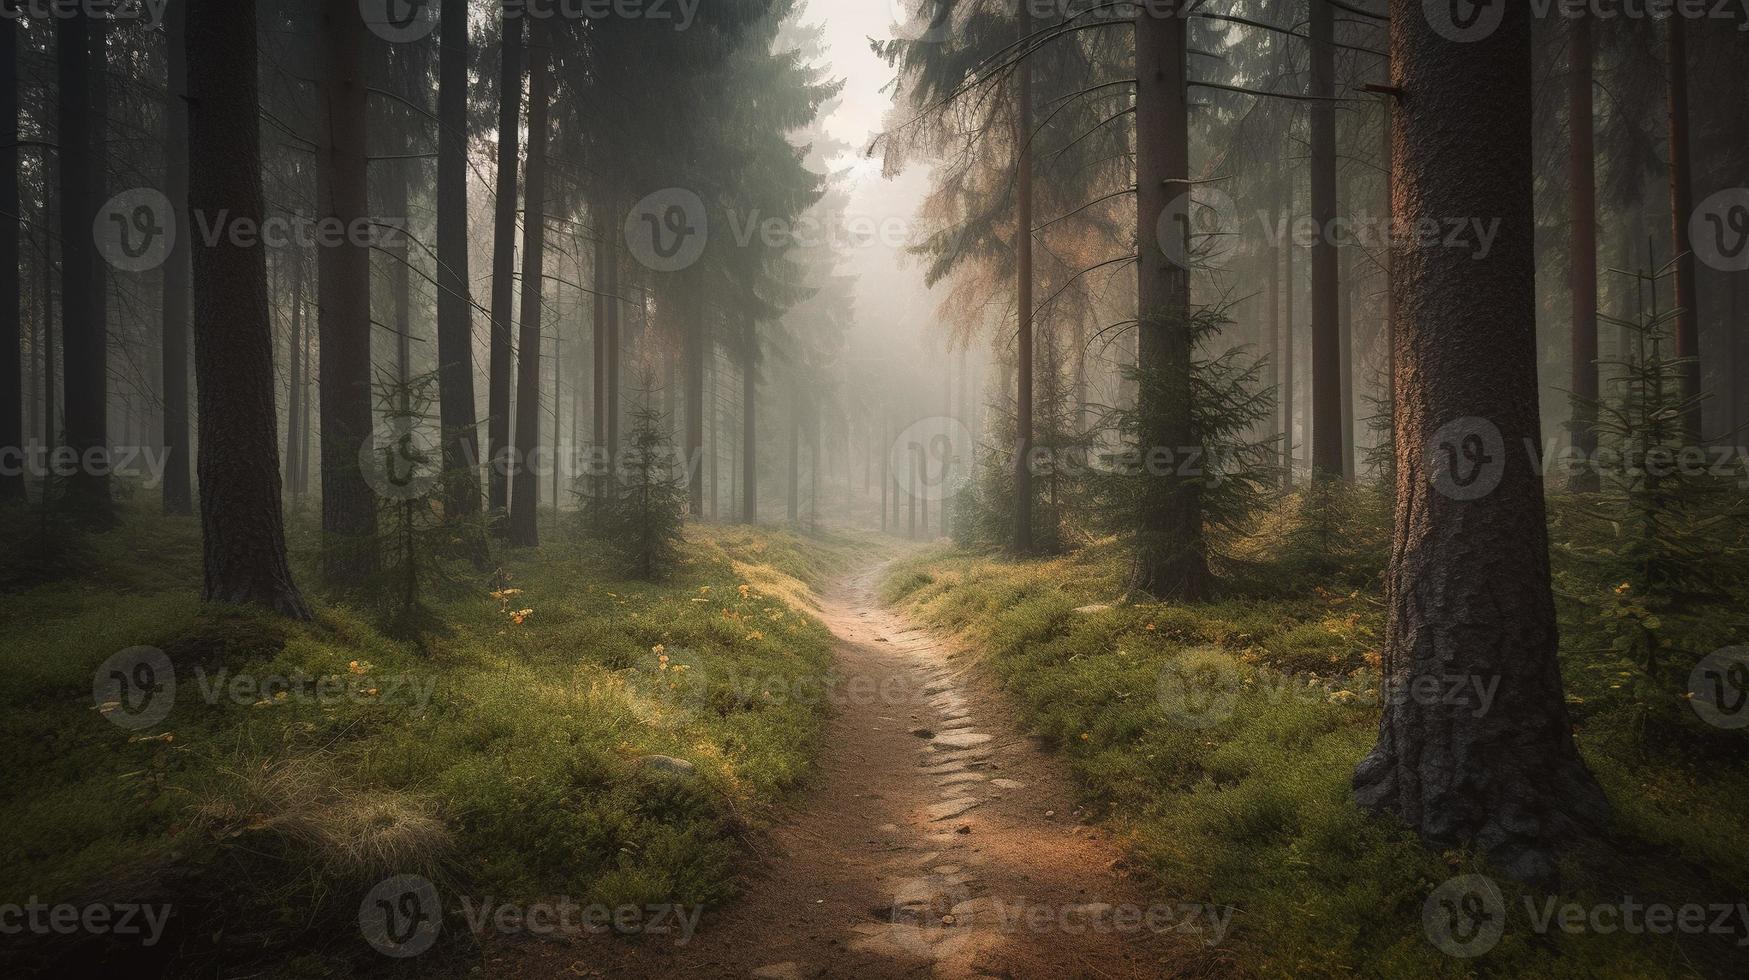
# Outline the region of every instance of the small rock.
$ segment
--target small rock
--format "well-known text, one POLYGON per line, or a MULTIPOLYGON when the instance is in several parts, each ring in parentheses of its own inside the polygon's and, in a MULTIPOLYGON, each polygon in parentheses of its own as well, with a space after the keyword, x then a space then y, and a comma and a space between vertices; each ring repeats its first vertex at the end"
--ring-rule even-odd
POLYGON ((964 835, 973 832, 970 824, 962 824, 955 829, 955 833, 964 835))
POLYGON ((911 730, 910 734, 921 739, 932 739, 936 737, 934 732, 927 728, 922 727, 911 730))
POLYGON ((655 754, 641 757, 633 764, 642 769, 649 769, 671 775, 689 777, 696 775, 697 769, 693 763, 686 760, 664 755, 655 754))
POLYGON ((1043 814, 1047 818, 1055 818, 1055 810, 1048 810, 1043 814))

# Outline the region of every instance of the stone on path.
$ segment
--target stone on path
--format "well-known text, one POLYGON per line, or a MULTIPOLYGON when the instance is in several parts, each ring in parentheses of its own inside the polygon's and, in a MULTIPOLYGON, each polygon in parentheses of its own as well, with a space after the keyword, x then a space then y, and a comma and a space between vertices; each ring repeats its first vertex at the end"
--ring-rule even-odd
POLYGON ((927 810, 931 822, 946 820, 959 816, 980 805, 980 800, 974 797, 961 797, 932 805, 927 810))

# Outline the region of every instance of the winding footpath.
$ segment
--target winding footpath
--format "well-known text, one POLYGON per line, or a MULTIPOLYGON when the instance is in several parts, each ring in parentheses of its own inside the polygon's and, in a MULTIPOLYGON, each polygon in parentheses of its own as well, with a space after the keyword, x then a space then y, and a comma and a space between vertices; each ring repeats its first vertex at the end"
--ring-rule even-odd
POLYGON ((835 710, 827 725, 818 774, 793 811, 754 844, 758 862, 744 877, 742 897, 707 917, 685 945, 655 937, 498 945, 486 958, 492 976, 856 978, 916 977, 1156 977, 1177 975, 1174 964, 1196 960, 1220 925, 1194 909, 1160 905, 1124 874, 1123 854, 1102 832, 1081 822, 1060 764, 1023 733, 997 689, 962 667, 938 639, 879 604, 874 591, 882 568, 863 570, 824 597, 820 616, 838 638, 835 710))

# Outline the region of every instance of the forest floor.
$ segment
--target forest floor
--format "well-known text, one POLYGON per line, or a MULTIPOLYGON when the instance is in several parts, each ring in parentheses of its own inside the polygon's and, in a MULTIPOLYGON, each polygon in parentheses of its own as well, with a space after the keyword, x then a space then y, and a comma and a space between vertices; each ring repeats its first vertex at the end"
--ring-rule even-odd
POLYGON ((824 977, 1154 977, 1180 975, 1187 951, 1213 946, 1226 922, 1221 910, 1162 902, 1127 872, 1123 847, 1085 820, 1063 768, 1027 731, 990 678, 940 639, 877 601, 885 565, 856 573, 827 591, 819 615, 835 636, 836 676, 829 698, 835 710, 822 736, 818 774, 801 789, 799 802, 754 844, 754 862, 739 898, 684 942, 606 940, 582 945, 520 943, 487 950, 488 976, 681 976, 824 977))

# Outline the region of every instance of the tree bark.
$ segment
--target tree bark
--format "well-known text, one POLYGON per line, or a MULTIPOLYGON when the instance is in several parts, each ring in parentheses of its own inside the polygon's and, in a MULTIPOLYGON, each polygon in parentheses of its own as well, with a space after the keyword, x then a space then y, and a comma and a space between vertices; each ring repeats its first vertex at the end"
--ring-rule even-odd
MULTIPOLYGON (((1569 54, 1569 120, 1571 129, 1569 169, 1573 215, 1570 236, 1572 328, 1571 345, 1572 437, 1575 449, 1589 460, 1598 448, 1597 401, 1599 397, 1598 284, 1595 159, 1593 107, 1593 37, 1590 16, 1583 14, 1573 20, 1569 54)), ((1575 491, 1593 491, 1599 487, 1599 474, 1586 466, 1573 474, 1572 487, 1575 491)))
MULTIPOLYGON (((107 454, 107 333, 100 291, 103 282, 93 236, 101 177, 99 116, 92 102, 92 76, 100 60, 92 53, 93 19, 80 16, 60 19, 55 26, 58 43, 59 133, 62 201, 60 226, 62 258, 64 444, 74 450, 81 460, 95 460, 107 454)), ((98 527, 108 526, 113 519, 107 466, 80 465, 65 482, 66 503, 98 527)))
POLYGON ((0 468, 0 502, 24 501, 27 496, 23 465, 14 474, 13 452, 22 454, 25 443, 23 406, 20 397, 23 388, 21 279, 19 257, 20 215, 18 125, 18 22, 7 9, 0 30, 0 383, 0 468))
POLYGON ((511 378, 514 355, 512 342, 515 292, 515 242, 522 84, 522 19, 501 19, 500 95, 491 299, 491 327, 488 372, 488 447, 489 451, 488 506, 495 514, 508 509, 511 429, 511 378))
MULTIPOLYGON (((1311 166, 1310 213, 1317 230, 1312 250, 1312 416, 1311 420, 1312 466, 1315 478, 1334 478, 1344 473, 1346 435, 1343 430, 1341 329, 1338 250, 1331 231, 1337 215, 1337 161, 1335 110, 1332 102, 1317 102, 1309 109, 1311 166)), ((1310 95, 1328 100, 1335 95, 1334 44, 1334 10, 1327 0, 1311 0, 1311 30, 1310 95)))
POLYGON ((1528 6, 1508 6, 1501 27, 1487 39, 1460 44, 1441 37, 1421 14, 1419 0, 1393 0, 1390 34, 1396 83, 1403 91, 1394 163, 1398 223, 1405 228, 1444 215, 1500 215, 1499 240, 1488 258, 1476 261, 1467 250, 1405 241, 1398 268, 1396 507, 1384 673, 1387 690, 1378 743, 1354 774, 1354 797, 1366 809, 1395 815, 1433 845, 1474 845, 1514 878, 1539 882, 1553 878, 1552 850, 1606 820, 1608 804, 1575 748, 1562 692, 1542 484, 1527 447, 1539 448, 1532 147, 1531 15, 1528 6), (1476 693, 1490 684, 1498 695, 1489 703, 1476 693), (1422 696, 1428 683, 1438 683, 1442 696, 1422 696))
POLYGON ((759 346, 757 320, 749 313, 745 318, 743 339, 745 354, 743 377, 743 404, 742 408, 743 440, 742 454, 743 462, 742 521, 748 524, 756 524, 758 520, 756 414, 757 390, 757 366, 759 358, 759 346))
MULTIPOLYGON (((189 269, 189 234, 178 235, 164 264, 163 328, 164 464, 164 514, 190 514, 195 501, 189 481, 189 269)), ((170 87, 164 96, 164 195, 170 198, 171 215, 185 215, 189 207, 189 108, 184 100, 187 89, 187 0, 172 0, 164 13, 164 28, 170 56, 170 87)))
MULTIPOLYGON (((1013 469, 1014 490, 1012 548, 1020 556, 1033 551, 1033 478, 1030 461, 1034 435, 1033 375, 1034 371, 1034 325, 1032 229, 1033 221, 1033 156, 1030 143, 1033 127, 1033 66, 1029 58, 1020 62, 1016 96, 1017 126, 1015 136, 1017 203, 1015 241, 1017 268, 1017 333, 1016 442, 1013 469)), ((1030 29, 1030 21, 1023 19, 1022 23, 1030 29)))
MULTIPOLYGON (((1667 26, 1667 75, 1670 155, 1670 194, 1676 269, 1675 284, 1677 311, 1675 331, 1676 357, 1689 359, 1680 369, 1682 398, 1693 399, 1700 393, 1701 375, 1698 320, 1699 302, 1695 259, 1689 228, 1694 213, 1692 160, 1690 141, 1686 17, 1672 15, 1667 26)), ((1696 401, 1683 420, 1689 438, 1699 443, 1702 425, 1702 408, 1696 401)))
POLYGON ((544 32, 531 31, 528 50, 529 62, 528 154, 524 209, 524 233, 518 354, 515 441, 512 448, 513 469, 509 537, 513 545, 530 548, 538 544, 538 477, 531 464, 538 454, 541 405, 540 400, 545 234, 545 195, 549 131, 550 91, 548 38, 544 32))
POLYGON ((1200 444, 1192 424, 1192 347, 1190 304, 1189 178, 1186 20, 1175 1, 1140 9, 1136 21, 1137 82, 1138 266, 1138 365, 1142 380, 1138 394, 1139 435, 1143 466, 1133 587, 1159 598, 1193 601, 1206 598, 1210 584, 1198 493, 1194 481, 1178 472, 1189 450, 1200 444), (1166 465, 1157 465, 1163 452, 1166 465))
MULTIPOLYGON (((322 573, 330 583, 342 586, 362 585, 377 568, 377 499, 364 478, 359 455, 372 431, 370 253, 349 235, 318 250, 318 309, 323 537, 322 573)), ((317 154, 317 209, 321 218, 349 230, 368 218, 366 157, 367 115, 363 52, 365 27, 358 4, 349 0, 323 0, 321 34, 323 69, 319 95, 326 111, 317 154)))
POLYGON ((685 377, 685 417, 683 429, 683 445, 689 492, 689 512, 695 519, 704 517, 705 488, 701 470, 706 406, 705 359, 708 342, 702 295, 694 282, 682 282, 682 321, 679 325, 682 336, 685 377))
MULTIPOLYGON (((193 331, 198 392, 200 513, 203 534, 204 598, 213 602, 261 604, 296 619, 309 619, 310 612, 292 579, 284 541, 266 258, 263 246, 239 247, 224 237, 191 250, 195 285, 193 331)), ((191 0, 188 14, 189 208, 194 215, 229 214, 259 223, 265 216, 258 128, 256 6, 231 0, 191 0)))
POLYGON ((1284 304, 1283 343, 1283 381, 1282 406, 1284 422, 1286 467, 1284 474, 1284 487, 1292 490, 1296 479, 1295 467, 1296 460, 1295 425, 1297 414, 1296 360, 1295 287, 1295 246, 1293 235, 1296 182, 1290 177, 1287 183, 1284 217, 1286 221, 1282 255, 1284 304))
POLYGON ((307 326, 304 318, 303 289, 304 270, 302 249, 294 247, 291 251, 292 276, 291 295, 290 336, 288 343, 289 378, 288 391, 288 420, 286 440, 285 484, 296 501, 301 495, 302 489, 299 485, 300 453, 304 441, 303 426, 303 401, 306 396, 303 359, 304 337, 307 326))

